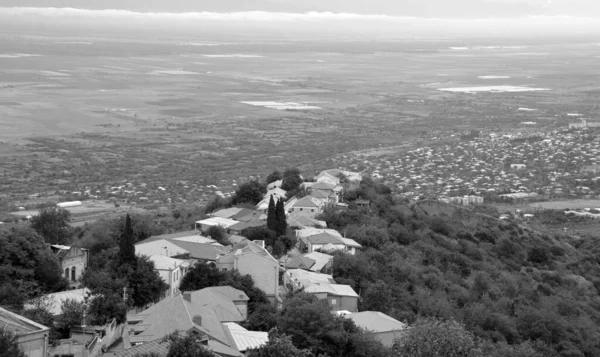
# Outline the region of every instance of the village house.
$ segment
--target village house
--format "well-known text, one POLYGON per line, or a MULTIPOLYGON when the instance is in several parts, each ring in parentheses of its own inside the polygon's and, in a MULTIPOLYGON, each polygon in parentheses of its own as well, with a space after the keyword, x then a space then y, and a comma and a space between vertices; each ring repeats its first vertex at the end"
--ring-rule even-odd
POLYGON ((235 246, 229 253, 217 258, 216 265, 219 270, 226 271, 236 270, 243 275, 249 274, 253 279, 256 287, 262 290, 270 301, 274 303, 277 302, 279 281, 279 264, 266 249, 248 240, 244 240, 235 246))
POLYGON ((74 282, 78 281, 83 275, 89 263, 89 249, 60 245, 50 245, 51 249, 57 258, 61 266, 65 279, 74 282))
MULTIPOLYGON (((224 247, 217 243, 200 243, 188 240, 194 240, 185 237, 180 239, 164 239, 143 241, 135 244, 135 250, 137 255, 156 256, 161 256, 195 260, 198 262, 215 262, 219 256, 226 254, 230 251, 230 248, 224 247)), ((201 242, 203 238, 198 238, 201 242)))
POLYGON ((319 250, 323 251, 342 250, 352 255, 356 254, 356 250, 362 248, 361 245, 352 239, 342 237, 336 230, 330 229, 306 228, 295 231, 299 241, 300 249, 309 253, 319 250))
POLYGON ((300 269, 290 269, 284 273, 283 278, 284 288, 289 292, 296 292, 300 291, 314 295, 320 300, 326 300, 332 311, 344 311, 357 312, 358 295, 349 285, 337 284, 331 275, 316 273, 300 269))
POLYGON ((268 342, 268 332, 254 331, 250 331, 241 326, 236 323, 223 323, 229 330, 237 349, 241 352, 244 353, 251 349, 256 349, 261 347, 268 342))
POLYGON ((215 217, 210 218, 206 219, 195 222, 195 228, 201 232, 205 232, 211 227, 221 227, 225 229, 234 224, 238 223, 238 221, 231 219, 227 218, 215 217))
MULTIPOLYGON (((62 315, 62 304, 64 301, 71 300, 76 302, 83 303, 85 299, 91 292, 88 288, 83 288, 81 289, 67 290, 65 291, 48 294, 42 296, 41 299, 47 305, 47 309, 52 315, 56 317, 62 315)), ((30 303, 25 305, 25 309, 32 309, 36 306, 30 303)))
POLYGON ((193 334, 203 338, 206 347, 218 355, 225 356, 239 357, 243 356, 237 348, 233 339, 226 326, 222 324, 215 311, 205 305, 193 302, 193 296, 191 292, 186 292, 177 296, 167 298, 154 305, 138 314, 128 315, 127 320, 129 330, 125 331, 123 340, 129 340, 131 346, 147 344, 154 344, 172 333, 193 334))
POLYGON ((291 207, 289 213, 294 212, 303 212, 308 215, 313 217, 318 214, 322 212, 325 205, 326 200, 324 200, 309 196, 304 197, 296 200, 291 207))
POLYGON ((208 308, 215 312, 220 322, 241 322, 247 320, 248 310, 248 303, 249 299, 247 295, 242 291, 229 286, 218 286, 214 287, 209 287, 199 290, 191 292, 185 292, 182 294, 188 294, 192 304, 198 304, 208 308))
POLYGON ((170 285, 165 293, 168 296, 178 295, 179 291, 179 287, 181 280, 189 269, 190 263, 184 260, 176 259, 160 255, 153 255, 148 257, 154 264, 154 268, 166 284, 170 285))
POLYGON ((16 335, 19 348, 24 352, 27 357, 47 357, 48 353, 48 344, 49 328, 31 320, 2 308, 0 308, 0 325, 2 329, 10 332, 16 335))
POLYGON ((408 325, 380 312, 374 311, 365 311, 361 312, 355 312, 344 316, 351 319, 352 319, 357 326, 365 330, 369 334, 371 334, 386 347, 392 347, 395 340, 404 336, 405 336, 408 330, 408 325))
POLYGON ((332 270, 333 266, 333 256, 326 254, 318 252, 312 252, 310 253, 302 254, 288 261, 285 265, 287 269, 302 269, 320 273, 330 274, 332 270))

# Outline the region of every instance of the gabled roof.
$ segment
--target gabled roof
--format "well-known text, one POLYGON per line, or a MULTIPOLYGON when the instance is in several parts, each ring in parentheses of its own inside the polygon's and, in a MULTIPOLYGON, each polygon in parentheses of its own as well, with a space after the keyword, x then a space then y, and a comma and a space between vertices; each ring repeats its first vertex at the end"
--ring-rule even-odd
POLYGON ((354 321, 356 325, 362 328, 376 333, 381 332, 385 332, 403 330, 409 327, 405 324, 387 315, 380 312, 374 311, 365 311, 363 312, 353 313, 347 317, 351 318, 354 321))
POLYGON ((252 349, 259 348, 264 345, 268 342, 268 332, 250 331, 235 323, 223 323, 229 330, 232 336, 238 350, 242 352, 252 349))
POLYGON ((335 284, 325 283, 313 283, 315 284, 305 285, 304 292, 309 293, 325 293, 329 295, 341 296, 354 297, 358 297, 358 294, 348 285, 335 284))
POLYGON ((310 192, 309 196, 319 199, 326 199, 332 194, 325 191, 317 189, 315 189, 310 192))
POLYGON ((318 182, 310 186, 311 189, 316 190, 332 190, 337 186, 326 182, 318 182))
POLYGON ((315 261, 314 265, 313 266, 308 269, 312 271, 317 271, 322 269, 333 260, 333 256, 326 254, 318 252, 312 252, 310 253, 304 254, 304 257, 315 261))
MULTIPOLYGON (((130 348, 119 351, 112 354, 115 357, 135 357, 139 355, 154 353, 161 357, 166 357, 168 350, 169 346, 169 342, 165 341, 161 338, 161 339, 153 341, 148 342, 140 345, 130 347, 130 348)), ((110 352, 108 355, 111 356, 110 352)))
POLYGON ((193 304, 199 304, 212 310, 221 322, 240 322, 246 320, 237 309, 230 295, 234 296, 237 301, 247 301, 249 300, 247 296, 244 292, 228 286, 223 287, 210 287, 189 293, 183 293, 191 295, 191 300, 193 304))
POLYGON ((296 235, 299 237, 305 237, 322 233, 328 233, 335 236, 342 237, 340 233, 337 231, 333 229, 315 228, 310 227, 308 228, 301 229, 296 231, 296 235))
POLYGON ((321 202, 317 199, 314 197, 306 196, 302 198, 297 200, 293 205, 293 207, 304 207, 317 208, 321 206, 321 202))
POLYGON ((290 214, 287 219, 288 226, 293 227, 305 228, 312 227, 326 227, 327 225, 326 221, 321 221, 307 216, 301 213, 304 212, 299 212, 295 211, 290 214))
POLYGON ((246 240, 236 245, 230 254, 238 255, 243 254, 247 254, 254 253, 262 256, 274 261, 277 262, 267 250, 249 240, 246 240))
POLYGON ((11 332, 17 335, 25 334, 40 331, 49 330, 49 328, 29 319, 0 307, 0 329, 6 330, 11 332))
POLYGON ((242 208, 233 207, 229 208, 223 209, 213 212, 210 216, 215 217, 226 218, 230 218, 238 213, 242 210, 242 208))
POLYGON ((302 255, 300 255, 286 263, 286 268, 289 269, 309 269, 313 266, 315 265, 316 261, 312 259, 302 255))
POLYGON ((218 217, 212 217, 210 218, 194 222, 197 224, 205 225, 210 226, 219 226, 225 228, 237 223, 237 221, 231 219, 218 217))
POLYGON ((244 222, 239 222, 235 224, 228 227, 229 230, 242 231, 243 229, 255 227, 261 227, 266 225, 266 221, 258 220, 252 220, 254 221, 244 222))
POLYGON ((225 247, 211 244, 202 244, 190 242, 180 241, 176 241, 172 241, 172 243, 177 246, 189 253, 193 258, 198 259, 209 260, 214 261, 218 258, 216 257, 226 254, 230 251, 230 248, 225 247))
POLYGON ((257 210, 250 209, 246 208, 242 208, 239 212, 229 218, 237 221, 246 222, 257 220, 259 219, 259 218, 263 213, 257 210))
POLYGON ((206 335, 208 335, 209 339, 217 341, 226 346, 231 347, 233 342, 228 339, 228 334, 224 331, 225 327, 221 324, 215 312, 204 306, 186 301, 181 294, 175 297, 168 297, 140 313, 134 315, 128 316, 128 321, 134 322, 139 321, 138 323, 133 323, 128 326, 135 331, 135 335, 130 335, 130 340, 132 344, 154 341, 162 338, 176 331, 188 331, 194 328, 206 335))
POLYGON ((303 238, 313 244, 344 244, 341 237, 336 236, 329 233, 321 233, 317 234, 305 237, 303 238))

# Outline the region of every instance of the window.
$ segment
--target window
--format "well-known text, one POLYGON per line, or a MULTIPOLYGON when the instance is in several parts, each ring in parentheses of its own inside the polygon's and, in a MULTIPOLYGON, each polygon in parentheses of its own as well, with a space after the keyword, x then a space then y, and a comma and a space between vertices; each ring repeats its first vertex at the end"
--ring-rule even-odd
POLYGON ((300 211, 304 210, 302 209, 304 208, 299 208, 300 211))
POLYGON ((311 209, 311 212, 314 212, 314 209, 311 209))
POLYGON ((66 268, 64 272, 64 275, 65 279, 69 279, 69 268, 66 268))
POLYGON ((335 299, 331 299, 331 303, 332 305, 336 305, 337 303, 336 299, 334 298, 335 299))
POLYGON ((71 279, 72 281, 76 281, 76 267, 72 267, 71 270, 71 279))

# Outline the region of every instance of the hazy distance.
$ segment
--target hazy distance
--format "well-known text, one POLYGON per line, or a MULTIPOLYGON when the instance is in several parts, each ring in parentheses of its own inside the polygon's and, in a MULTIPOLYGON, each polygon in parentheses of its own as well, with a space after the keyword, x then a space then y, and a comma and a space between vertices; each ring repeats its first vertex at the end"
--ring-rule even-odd
POLYGON ((306 0, 301 2, 286 0, 227 0, 223 1, 193 0, 106 0, 101 2, 74 0, 0 0, 0 31, 43 33, 88 33, 125 36, 149 33, 170 36, 190 36, 212 34, 249 37, 269 34, 277 36, 321 36, 325 37, 358 36, 384 38, 510 37, 537 36, 595 36, 600 34, 600 2, 591 0, 394 0, 306 0))

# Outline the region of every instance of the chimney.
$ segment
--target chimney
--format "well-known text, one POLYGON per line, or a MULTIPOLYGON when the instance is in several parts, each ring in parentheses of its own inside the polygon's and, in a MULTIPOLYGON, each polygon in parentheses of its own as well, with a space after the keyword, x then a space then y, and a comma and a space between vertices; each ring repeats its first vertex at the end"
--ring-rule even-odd
POLYGON ((182 293, 183 297, 184 300, 190 302, 191 304, 192 300, 192 292, 188 291, 182 293))

